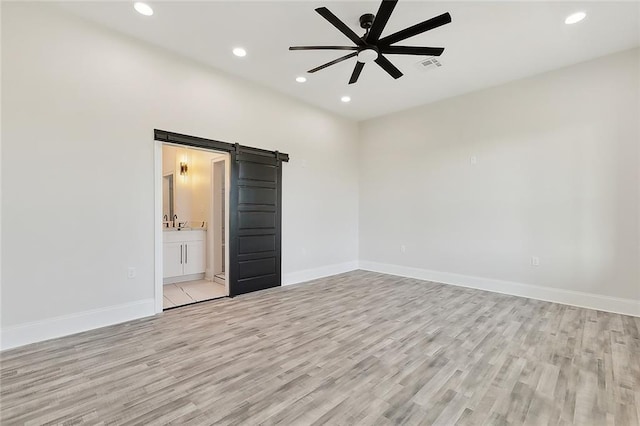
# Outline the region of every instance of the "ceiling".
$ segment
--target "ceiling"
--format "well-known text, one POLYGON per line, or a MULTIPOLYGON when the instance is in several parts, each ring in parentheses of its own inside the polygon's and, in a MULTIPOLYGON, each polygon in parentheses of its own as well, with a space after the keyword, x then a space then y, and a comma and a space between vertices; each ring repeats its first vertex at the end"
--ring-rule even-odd
POLYGON ((260 84, 308 103, 353 119, 362 120, 492 86, 640 45, 640 2, 479 2, 440 2, 400 0, 382 36, 446 12, 452 14, 452 23, 409 39, 398 44, 445 47, 440 68, 420 69, 417 64, 424 57, 389 55, 390 59, 405 75, 396 81, 375 64, 367 64, 356 85, 347 84, 355 63, 354 58, 313 74, 306 74, 307 70, 344 55, 333 51, 288 51, 289 45, 350 45, 350 41, 313 10, 324 5, 360 35, 358 19, 362 13, 376 13, 379 1, 281 1, 149 2, 155 11, 152 17, 144 17, 133 10, 132 2, 70 2, 61 4, 65 9, 93 21, 234 75, 260 84), (563 23, 567 15, 580 10, 587 12, 587 18, 574 26, 563 23), (243 46, 249 52, 245 58, 234 57, 232 47, 243 46), (352 98, 351 103, 341 103, 340 98, 346 94, 352 98), (306 75, 307 83, 297 83, 294 78, 306 75))

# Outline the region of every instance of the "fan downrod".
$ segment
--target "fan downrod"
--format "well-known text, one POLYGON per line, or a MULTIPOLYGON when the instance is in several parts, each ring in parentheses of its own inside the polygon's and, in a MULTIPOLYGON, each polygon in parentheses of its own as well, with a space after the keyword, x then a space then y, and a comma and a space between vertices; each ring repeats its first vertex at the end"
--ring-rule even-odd
POLYGON ((368 30, 371 28, 375 19, 375 15, 370 13, 368 13, 360 16, 359 20, 361 28, 368 30))

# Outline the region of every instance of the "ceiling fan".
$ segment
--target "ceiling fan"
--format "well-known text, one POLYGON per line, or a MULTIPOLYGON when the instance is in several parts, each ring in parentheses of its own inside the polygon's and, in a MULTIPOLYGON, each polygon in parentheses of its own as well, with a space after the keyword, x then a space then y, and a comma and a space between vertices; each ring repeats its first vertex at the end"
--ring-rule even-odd
POLYGON ((383 54, 390 55, 396 54, 411 55, 440 56, 445 48, 436 47, 392 46, 393 44, 451 22, 451 17, 449 13, 445 13, 384 37, 380 38, 383 31, 396 5, 399 0, 383 0, 376 15, 368 13, 362 15, 359 19, 361 28, 365 29, 365 33, 361 38, 336 16, 325 7, 315 8, 317 12, 353 42, 356 46, 291 46, 288 50, 341 50, 353 52, 310 70, 307 72, 313 73, 353 57, 357 57, 357 62, 348 84, 356 83, 366 63, 375 62, 396 80, 404 74, 388 60, 383 54))

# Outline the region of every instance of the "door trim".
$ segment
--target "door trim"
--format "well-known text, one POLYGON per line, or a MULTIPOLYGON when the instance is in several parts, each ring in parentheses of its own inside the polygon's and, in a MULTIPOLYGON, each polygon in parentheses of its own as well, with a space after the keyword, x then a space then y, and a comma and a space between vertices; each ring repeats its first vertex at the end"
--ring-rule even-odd
MULTIPOLYGON (((237 250, 235 228, 231 222, 236 220, 236 212, 230 210, 237 210, 237 201, 232 198, 237 197, 236 184, 233 173, 235 169, 234 165, 239 155, 250 154, 276 159, 276 161, 289 162, 289 155, 278 151, 272 151, 210 139, 182 134, 158 129, 154 129, 154 180, 155 184, 154 199, 154 256, 155 260, 154 271, 154 281, 155 313, 163 312, 163 286, 162 229, 162 144, 167 143, 210 150, 226 152, 230 154, 229 169, 230 182, 227 188, 229 198, 227 215, 229 216, 227 239, 229 257, 237 250)), ((231 259, 228 259, 227 272, 227 288, 231 296, 234 296, 231 287, 231 272, 230 267, 231 259)))
MULTIPOLYGON (((229 279, 227 277, 227 269, 230 261, 229 250, 227 249, 229 238, 229 209, 230 183, 231 178, 230 173, 230 157, 227 152, 223 157, 215 158, 211 160, 211 188, 215 188, 215 180, 214 176, 216 163, 223 163, 224 167, 224 188, 225 188, 223 201, 224 203, 224 216, 222 219, 225 225, 224 239, 225 243, 224 256, 225 285, 226 291, 226 296, 230 295, 229 279)), ((216 244, 213 233, 207 237, 207 242, 212 248, 211 252, 209 258, 211 269, 210 273, 211 279, 215 281, 215 249, 212 249, 216 244)), ((209 219, 210 226, 216 226, 214 218, 215 216, 214 207, 216 198, 212 196, 210 206, 211 215, 209 219)))
POLYGON ((156 140, 154 142, 154 218, 153 222, 154 226, 154 312, 157 314, 163 312, 163 236, 162 223, 163 205, 162 207, 163 197, 162 187, 163 181, 162 158, 162 148, 163 142, 156 140))

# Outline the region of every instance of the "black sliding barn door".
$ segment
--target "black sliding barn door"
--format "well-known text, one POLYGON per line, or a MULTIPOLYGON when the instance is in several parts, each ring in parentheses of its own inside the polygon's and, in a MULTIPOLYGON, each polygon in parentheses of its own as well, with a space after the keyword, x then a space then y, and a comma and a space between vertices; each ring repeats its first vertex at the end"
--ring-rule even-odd
POLYGON ((281 285, 281 212, 282 162, 290 161, 288 154, 271 151, 155 129, 154 134, 155 140, 173 144, 226 152, 231 156, 229 200, 229 264, 226 269, 229 286, 230 296, 234 296, 281 285))
POLYGON ((282 161, 278 152, 262 153, 238 146, 232 154, 230 208, 230 259, 229 272, 231 296, 274 287, 281 285, 281 191, 282 161))

